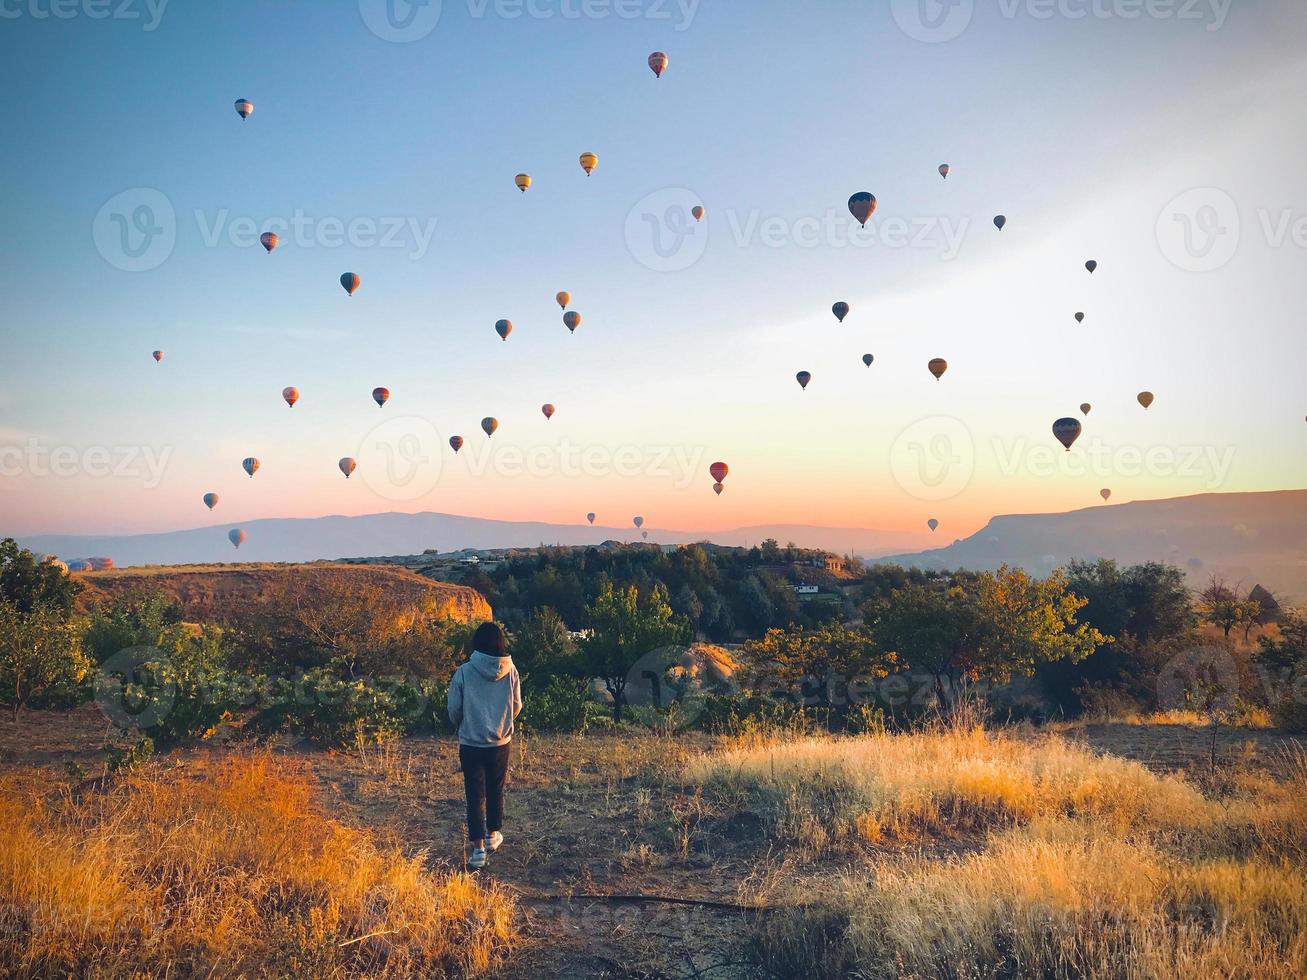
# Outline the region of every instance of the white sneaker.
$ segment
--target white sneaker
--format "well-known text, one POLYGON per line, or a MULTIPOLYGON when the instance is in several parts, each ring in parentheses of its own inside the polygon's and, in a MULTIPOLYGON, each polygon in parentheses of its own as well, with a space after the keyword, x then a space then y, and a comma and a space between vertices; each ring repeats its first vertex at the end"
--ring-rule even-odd
POLYGON ((493 831, 486 840, 486 849, 492 852, 498 849, 503 842, 504 838, 502 833, 498 831, 493 831))
POLYGON ((483 847, 474 847, 468 860, 468 867, 476 871, 482 868, 487 864, 488 859, 487 850, 483 847))

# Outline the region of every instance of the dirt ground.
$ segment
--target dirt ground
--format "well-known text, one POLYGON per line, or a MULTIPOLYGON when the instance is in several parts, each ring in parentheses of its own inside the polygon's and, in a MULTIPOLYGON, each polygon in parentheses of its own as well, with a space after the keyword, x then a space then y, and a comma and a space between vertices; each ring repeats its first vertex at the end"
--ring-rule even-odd
MULTIPOLYGON (((672 735, 519 736, 514 745, 503 846, 482 874, 509 886, 519 898, 522 940, 499 975, 510 980, 543 977, 657 978, 674 977, 725 978, 768 976, 748 945, 750 917, 778 913, 746 910, 758 883, 778 877, 810 877, 813 883, 863 866, 867 855, 854 850, 817 855, 780 850, 766 838, 761 817, 738 807, 719 809, 678 780, 682 761, 712 744, 704 735, 679 733, 672 735)), ((367 827, 410 853, 424 853, 431 868, 461 867, 464 859, 464 806, 455 743, 447 739, 413 737, 366 751, 333 752, 281 742, 275 750, 302 761, 317 780, 324 811, 339 821, 367 827)), ((59 786, 99 772, 108 726, 93 706, 68 713, 30 713, 16 725, 7 716, 0 720, 0 770, 37 767, 30 777, 59 786)), ((1200 769, 1211 764, 1211 730, 1174 725, 1098 724, 1062 727, 1062 734, 1104 751, 1136 759, 1157 770, 1200 769)), ((1217 733, 1218 763, 1271 769, 1294 740, 1274 732, 1224 729, 1217 733)), ((182 765, 196 755, 243 749, 211 744, 175 753, 169 761, 182 765)))

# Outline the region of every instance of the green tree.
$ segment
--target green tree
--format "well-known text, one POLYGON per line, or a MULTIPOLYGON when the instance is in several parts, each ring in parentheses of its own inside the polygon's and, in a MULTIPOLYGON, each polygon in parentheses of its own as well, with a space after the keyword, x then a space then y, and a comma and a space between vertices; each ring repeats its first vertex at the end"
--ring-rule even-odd
POLYGON ((628 674, 642 656, 661 647, 688 642, 690 631, 688 623, 672 611, 665 586, 658 585, 644 596, 633 586, 618 590, 608 583, 587 611, 588 633, 579 643, 583 666, 589 676, 601 678, 613 700, 614 721, 621 720, 628 674))
POLYGON ((761 639, 745 642, 740 655, 748 671, 747 686, 764 693, 786 697, 796 695, 805 704, 816 703, 826 707, 840 706, 859 696, 854 686, 886 675, 897 664, 896 654, 883 654, 870 630, 834 623, 815 629, 769 629, 761 639))
POLYGON ((29 611, 23 611, 15 602, 0 598, 0 702, 10 707, 15 720, 23 709, 38 703, 69 704, 77 698, 79 688, 91 669, 91 662, 82 651, 78 624, 64 611, 54 606, 39 604, 29 611))
POLYGON ((1214 575, 1208 585, 1199 595, 1198 612, 1205 621, 1222 630, 1226 640, 1234 628, 1243 627, 1246 634, 1255 625, 1261 613, 1261 605, 1254 600, 1239 597, 1238 591, 1214 575))
POLYGON ((22 613, 31 613, 38 605, 66 614, 72 611, 75 599, 82 587, 80 583, 65 573, 59 566, 41 561, 29 550, 20 548, 11 537, 0 541, 0 599, 10 602, 22 613))
POLYGON ((579 666, 575 641, 563 620, 551 606, 537 607, 512 637, 511 653, 521 672, 543 686, 550 677, 576 675, 579 666))

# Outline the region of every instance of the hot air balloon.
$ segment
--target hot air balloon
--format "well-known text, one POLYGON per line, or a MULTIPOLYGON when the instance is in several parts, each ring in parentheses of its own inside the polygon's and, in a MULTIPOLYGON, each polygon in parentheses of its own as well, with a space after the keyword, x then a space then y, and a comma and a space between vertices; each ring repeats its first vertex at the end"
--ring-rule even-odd
POLYGON ((663 71, 667 68, 669 61, 668 57, 664 52, 656 51, 649 56, 648 61, 649 66, 656 76, 660 78, 663 71))
POLYGON ((379 407, 383 407, 390 397, 390 392, 388 388, 384 387, 378 387, 373 389, 372 393, 372 397, 379 407))
POLYGON ((857 192, 849 198, 848 207, 855 219, 864 227, 866 222, 875 212, 878 202, 874 195, 868 192, 857 192))
POLYGON ((1140 404, 1147 410, 1155 400, 1155 396, 1150 391, 1143 391, 1138 394, 1137 399, 1140 404))
POLYGON ((507 319, 500 319, 495 324, 495 330, 501 338, 501 340, 506 341, 513 328, 512 322, 507 319))
POLYGON ((497 419, 493 417, 485 417, 481 422, 481 427, 488 437, 493 436, 499 425, 497 419))
POLYGON ((551 418, 555 412, 555 405, 548 403, 542 405, 541 410, 547 420, 551 418))
POLYGON ((241 545, 246 539, 246 535, 244 531, 237 528, 233 528, 228 533, 228 538, 235 548, 239 549, 241 545))
POLYGON ((350 457, 342 457, 338 462, 338 467, 347 479, 348 479, 357 466, 356 460, 350 457))
POLYGON ((811 374, 807 371, 801 371, 796 374, 796 379, 802 389, 806 389, 807 386, 811 379, 811 374))
POLYGON ((724 486, 722 482, 717 482, 713 484, 713 489, 716 494, 719 495, 723 492, 724 486))
POLYGON ((1078 312, 1075 314, 1075 318, 1078 323, 1083 323, 1086 315, 1082 312, 1078 312))
POLYGON ((697 205, 691 208, 691 213, 696 222, 701 221, 705 213, 705 209, 701 205, 697 205))
POLYGON ((164 357, 164 352, 161 350, 155 350, 152 352, 152 356, 156 363, 161 362, 164 357))
POLYGON ((642 539, 643 539, 647 540, 649 535, 647 531, 642 531, 641 533, 642 539))
POLYGON ((1001 231, 1007 222, 1006 216, 999 214, 993 220, 994 225, 1001 231))
POLYGON ((840 301, 833 304, 832 311, 838 321, 842 323, 850 310, 848 303, 840 301))
POLYGON ((254 110, 253 103, 246 99, 242 98, 235 101, 235 109, 243 120, 248 118, 254 110))
POLYGON ((347 273, 341 275, 340 280, 342 287, 346 290, 347 294, 351 296, 356 292, 359 287, 361 282, 360 278, 356 273, 347 273))
POLYGON ((709 468, 710 475, 713 477, 714 482, 719 483, 723 482, 729 472, 729 468, 727 464, 719 461, 711 464, 709 468))
POLYGON ((455 453, 457 454, 465 442, 462 437, 458 435, 450 436, 449 444, 455 453))
POLYGON ((203 495, 203 502, 208 509, 212 511, 219 501, 219 495, 213 492, 208 492, 203 495))
POLYGON ((1107 488, 1103 488, 1100 492, 1100 495, 1103 500, 1106 501, 1110 498, 1112 494, 1111 490, 1107 488))
POLYGON ((945 180, 951 171, 950 165, 946 163, 939 165, 938 171, 945 180))
POLYGON ((272 232, 265 232, 260 237, 260 242, 269 254, 276 248, 279 243, 279 239, 278 235, 272 232))
POLYGON ((582 321, 582 317, 577 311, 569 311, 564 314, 563 321, 568 330, 573 334, 582 321))
POLYGON ((1054 435, 1069 453, 1072 446, 1082 433, 1082 423, 1075 418, 1065 417, 1056 420, 1053 424, 1052 429, 1054 435))
POLYGON ((865 353, 862 357, 863 364, 870 367, 874 360, 874 356, 870 353, 865 353))
POLYGON ((570 303, 571 297, 569 292, 565 291, 561 291, 556 294, 556 300, 561 308, 565 310, 570 303))
POLYGON ((644 522, 644 518, 641 516, 635 516, 633 519, 633 523, 636 528, 641 528, 644 522))
POLYGON ((587 521, 591 525, 595 524, 594 523, 597 515, 593 512, 589 512, 586 516, 587 521))
POLYGON ((928 369, 938 382, 941 378, 948 368, 948 364, 946 360, 942 358, 934 358, 928 362, 928 369))
POLYGON ((928 526, 932 532, 936 531, 939 525, 939 520, 932 518, 927 521, 928 526))
POLYGON ((291 386, 283 388, 282 396, 289 407, 294 407, 300 396, 297 388, 291 386))
POLYGON ((1083 403, 1079 406, 1082 413, 1087 416, 1092 409, 1091 403, 1083 403))
POLYGON ((242 460, 242 466, 249 476, 252 478, 261 465, 259 459, 252 457, 242 460))
POLYGON ((530 175, 524 173, 520 173, 515 176, 514 181, 519 190, 523 193, 531 186, 532 182, 530 175))
POLYGON ((1092 275, 1098 266, 1097 260, 1091 260, 1086 261, 1085 266, 1089 273, 1092 275))
POLYGON ((597 155, 588 151, 580 155, 579 162, 588 177, 597 165, 597 155))

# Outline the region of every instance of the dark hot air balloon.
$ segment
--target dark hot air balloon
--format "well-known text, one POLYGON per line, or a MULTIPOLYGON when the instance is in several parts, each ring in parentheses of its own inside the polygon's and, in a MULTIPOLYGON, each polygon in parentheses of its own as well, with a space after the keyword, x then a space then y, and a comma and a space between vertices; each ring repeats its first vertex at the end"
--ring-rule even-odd
POLYGON ((704 207, 700 205, 697 205, 691 208, 691 213, 696 222, 701 221, 705 213, 704 207))
POLYGON ((213 492, 204 493, 203 502, 208 509, 212 511, 219 501, 219 495, 213 492))
POLYGON ((449 444, 456 454, 460 450, 464 443, 464 439, 458 435, 452 435, 449 440, 449 444))
POLYGON ((932 532, 936 531, 939 525, 939 521, 934 518, 930 518, 927 522, 929 528, 932 532))
POLYGON ((260 238, 260 242, 269 254, 276 248, 279 243, 279 238, 274 232, 264 232, 260 238))
POLYGON ((636 528, 641 528, 644 522, 644 518, 641 516, 635 516, 633 519, 633 523, 636 528))
POLYGON ((878 205, 877 200, 874 195, 868 192, 857 192, 849 198, 848 207, 851 213, 863 228, 866 222, 874 213, 878 205))
POLYGON ((512 322, 507 319, 499 319, 495 325, 495 330, 502 340, 506 341, 511 333, 513 328, 512 322))
POLYGON ((350 457, 342 457, 338 462, 338 467, 347 479, 355 470, 357 466, 356 460, 350 457))
POLYGON ((667 67, 669 62, 668 56, 664 52, 656 51, 648 56, 648 64, 650 68, 659 79, 667 67))
POLYGON ((390 397, 390 392, 388 388, 384 387, 375 387, 372 392, 372 398, 377 403, 378 407, 382 407, 386 404, 390 397))
POLYGON ((155 350, 152 352, 152 356, 156 363, 161 362, 164 357, 164 352, 161 350, 155 350))
POLYGON ((348 295, 352 296, 358 289, 361 283, 360 277, 354 273, 347 272, 341 275, 340 282, 348 295))
POLYGON ((591 525, 595 524, 594 523, 597 515, 593 512, 589 512, 586 516, 587 521, 591 525))
POLYGON ((807 371, 800 371, 795 376, 801 388, 805 390, 811 379, 811 374, 807 371))
POLYGON ((1083 323, 1086 315, 1082 312, 1078 312, 1075 314, 1075 318, 1078 323, 1083 323))
POLYGON ((252 479, 260 467, 260 460, 250 456, 242 461, 242 467, 252 479))
POLYGON ((863 363, 869 368, 874 361, 874 355, 867 353, 862 356, 863 363))
POLYGON ((716 483, 723 483, 730 470, 727 464, 719 461, 711 464, 709 468, 710 475, 716 483))
POLYGON ((717 482, 713 484, 713 489, 716 494, 719 495, 723 492, 724 486, 722 482, 717 482))
POLYGON ((1001 231, 1007 222, 1006 216, 1000 214, 994 217, 993 222, 996 227, 1001 231))
POLYGON ((1092 409, 1091 403, 1083 403, 1079 406, 1082 413, 1087 416, 1092 409))
POLYGON ((946 360, 942 358, 933 358, 928 363, 928 369, 938 382, 941 378, 948 368, 948 364, 946 360))
POLYGON ((577 311, 569 311, 564 314, 563 321, 568 330, 573 334, 582 321, 582 317, 577 311))
POLYGON ((542 405, 541 410, 546 419, 551 419, 555 412, 555 407, 552 403, 547 403, 542 405))
POLYGON ((947 177, 951 171, 950 165, 946 163, 939 165, 938 171, 943 179, 947 179, 947 177))
POLYGON ((499 424, 496 418, 492 417, 485 417, 481 422, 481 427, 488 437, 492 436, 497 430, 499 424))
POLYGON ((1137 399, 1141 406, 1147 409, 1153 404, 1155 397, 1153 393, 1148 391, 1142 391, 1137 395, 1137 399))
POLYGON ((848 302, 839 301, 834 304, 832 308, 833 313, 839 322, 843 322, 850 310, 848 302))
POLYGON ((1065 417, 1056 420, 1053 424, 1052 429, 1054 435, 1069 453, 1072 446, 1082 433, 1082 423, 1075 418, 1065 417))
POLYGON ((1090 260, 1086 261, 1085 266, 1089 273, 1093 274, 1098 266, 1097 260, 1090 260))
POLYGON ((234 528, 228 531, 228 539, 237 550, 246 539, 246 535, 244 531, 238 528, 234 528))

